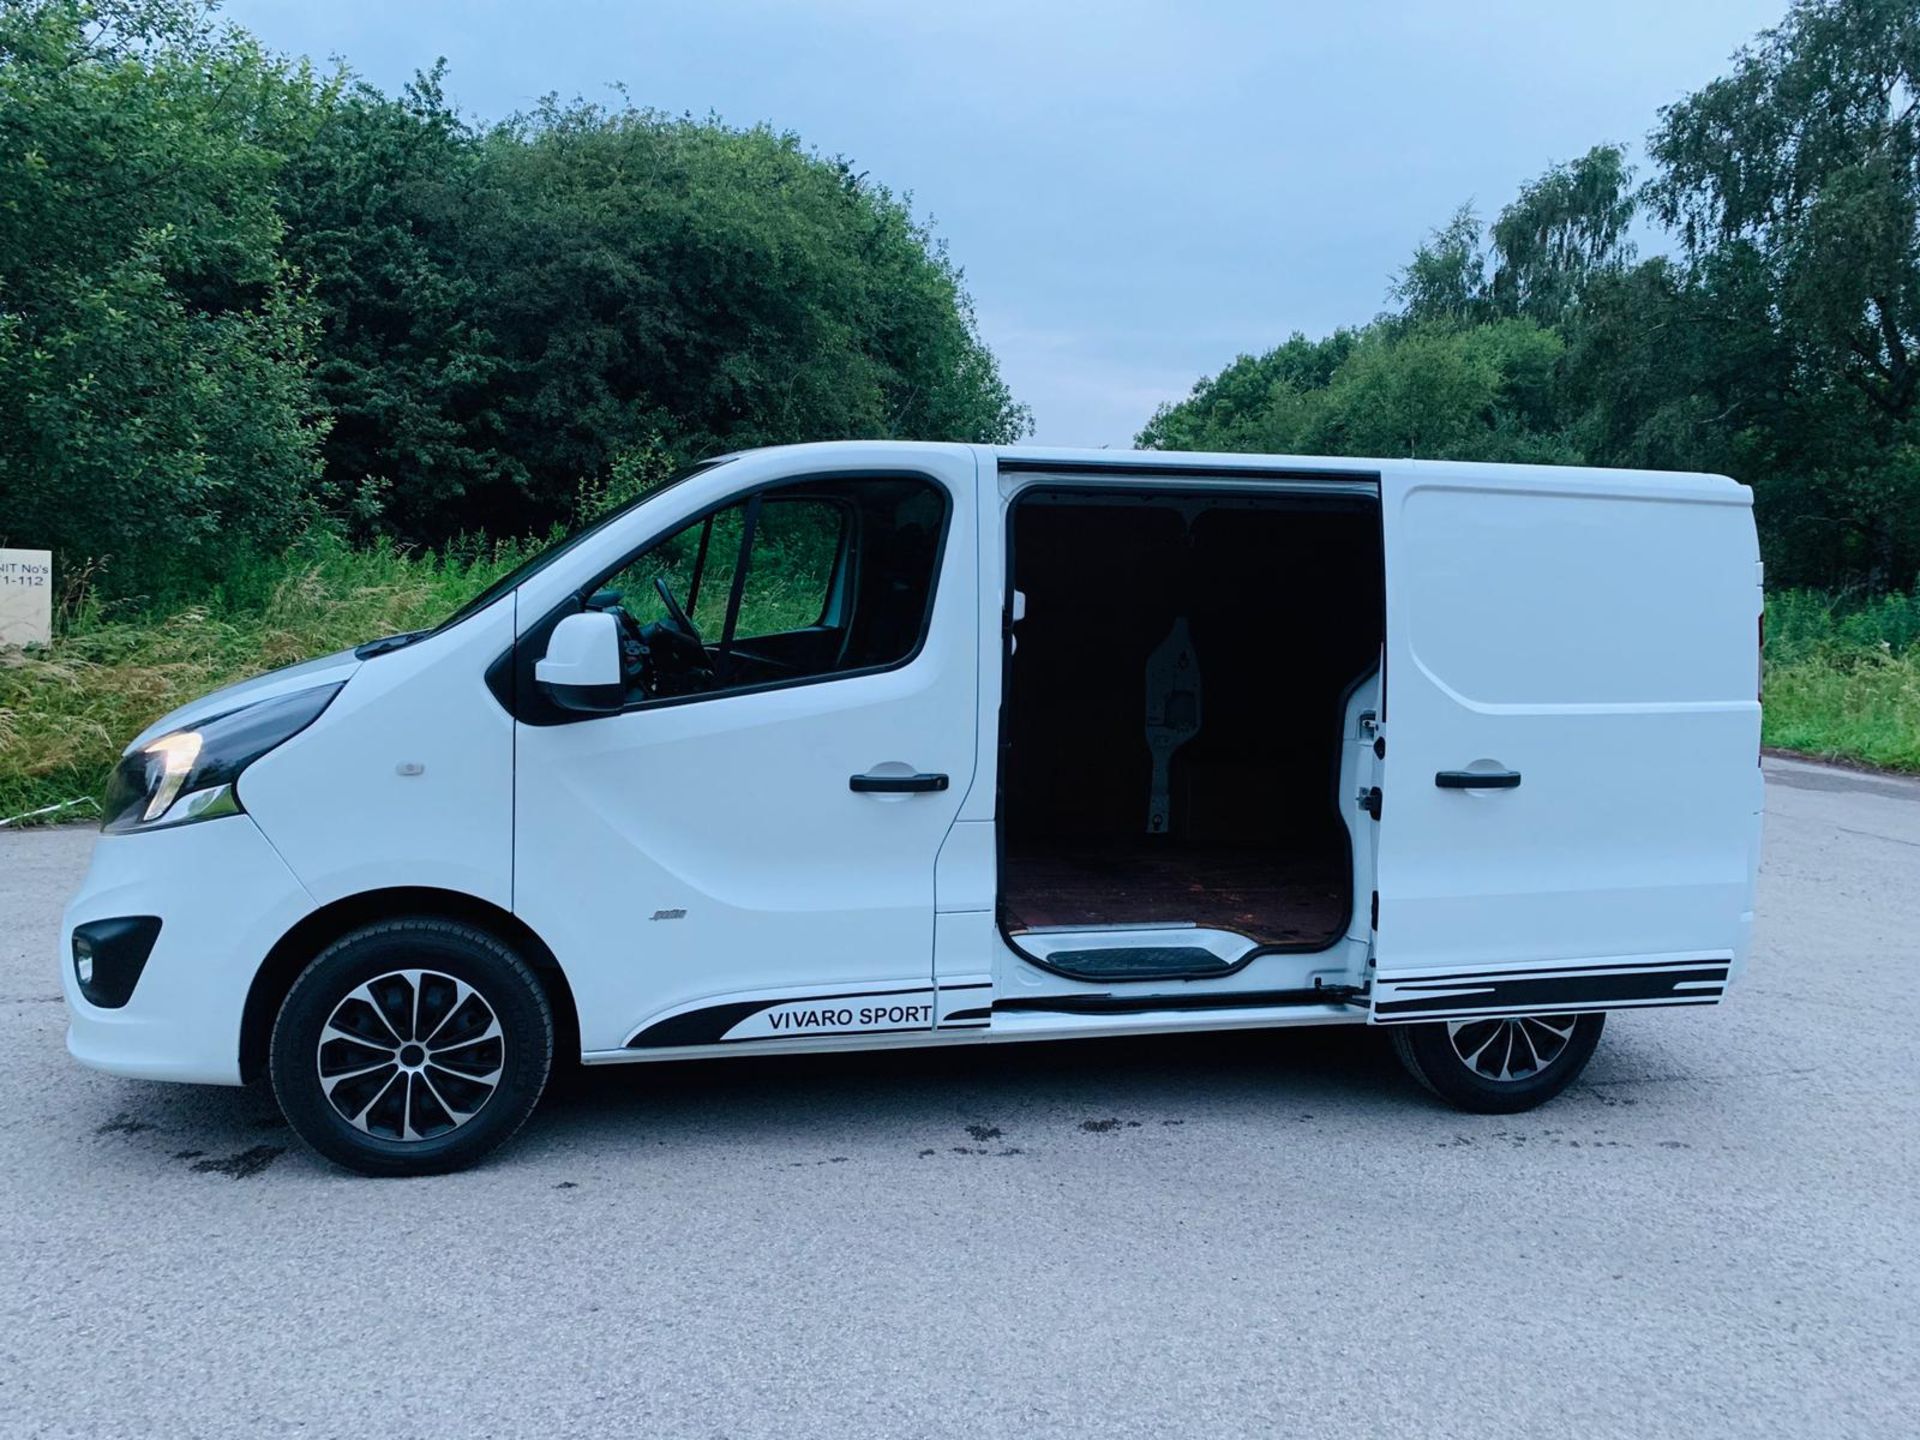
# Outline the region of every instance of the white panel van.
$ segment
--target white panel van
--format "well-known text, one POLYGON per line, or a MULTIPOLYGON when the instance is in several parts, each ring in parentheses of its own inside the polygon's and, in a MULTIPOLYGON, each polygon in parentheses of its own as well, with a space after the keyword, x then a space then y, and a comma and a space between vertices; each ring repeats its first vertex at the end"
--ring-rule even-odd
POLYGON ((1718 1003, 1749 949, 1762 802, 1757 656, 1762 583, 1748 489, 1720 476, 1423 462, 1063 451, 871 442, 775 448, 707 462, 537 557, 431 631, 388 638, 227 689, 165 717, 133 742, 110 783, 104 837, 66 918, 60 958, 76 1059, 119 1075, 231 1085, 266 1074, 297 1133, 339 1164, 380 1175, 468 1165, 522 1125, 562 1051, 593 1065, 732 1055, 1300 1025, 1381 1024, 1413 1076, 1456 1106, 1506 1112, 1540 1104, 1579 1075, 1611 1010, 1718 1003))

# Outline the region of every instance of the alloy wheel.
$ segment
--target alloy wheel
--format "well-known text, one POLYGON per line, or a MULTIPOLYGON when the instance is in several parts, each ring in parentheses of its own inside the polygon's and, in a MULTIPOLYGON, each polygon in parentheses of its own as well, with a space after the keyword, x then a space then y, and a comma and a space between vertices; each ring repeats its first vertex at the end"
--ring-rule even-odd
POLYGON ((498 1089, 505 1067, 505 1036, 493 1007, 477 989, 457 978, 431 970, 407 969, 390 972, 355 987, 336 1005, 321 1033, 315 1054, 320 1086, 335 1112, 361 1132, 390 1141, 424 1141, 448 1134, 476 1116, 498 1089))
POLYGON ((1456 1056, 1465 1067, 1487 1080, 1506 1082, 1529 1079, 1550 1067, 1562 1055, 1572 1038, 1579 1017, 1572 1015, 1478 1019, 1448 1022, 1448 1037, 1456 1056))

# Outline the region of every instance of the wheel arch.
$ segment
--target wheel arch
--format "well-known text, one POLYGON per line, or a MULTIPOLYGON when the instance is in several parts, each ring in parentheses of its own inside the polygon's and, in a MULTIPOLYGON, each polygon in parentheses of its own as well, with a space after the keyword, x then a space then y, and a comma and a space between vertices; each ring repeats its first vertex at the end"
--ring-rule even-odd
POLYGON ((362 925, 409 916, 458 920, 486 930, 516 949, 545 985, 554 1014, 556 1062, 579 1057, 580 1047, 577 1009, 566 974, 546 942, 519 917, 492 903, 461 892, 430 887, 392 887, 346 896, 307 914, 274 944, 255 974, 244 1005, 239 1042, 239 1069, 243 1081, 250 1082, 265 1074, 270 1037, 280 1005, 300 973, 324 948, 362 925))

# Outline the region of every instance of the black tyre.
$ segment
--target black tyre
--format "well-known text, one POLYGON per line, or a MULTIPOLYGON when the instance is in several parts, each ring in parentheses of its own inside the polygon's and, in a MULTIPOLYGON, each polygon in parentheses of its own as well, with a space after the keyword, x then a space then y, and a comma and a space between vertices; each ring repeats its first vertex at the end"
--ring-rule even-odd
POLYGON ((1593 1054, 1604 1028, 1605 1014, 1504 1017, 1390 1027, 1394 1050, 1407 1070, 1431 1092, 1459 1108, 1477 1113, 1504 1114, 1532 1109, 1557 1095, 1578 1077, 1593 1054))
POLYGON ((533 1111, 552 1069, 554 1028, 550 1006, 538 978, 508 946, 484 930, 457 921, 420 917, 383 921, 357 930, 330 945, 300 974, 283 1002, 271 1037, 269 1070, 277 1100, 296 1133, 321 1155, 363 1175, 398 1176, 443 1173, 469 1166, 513 1135, 533 1111))

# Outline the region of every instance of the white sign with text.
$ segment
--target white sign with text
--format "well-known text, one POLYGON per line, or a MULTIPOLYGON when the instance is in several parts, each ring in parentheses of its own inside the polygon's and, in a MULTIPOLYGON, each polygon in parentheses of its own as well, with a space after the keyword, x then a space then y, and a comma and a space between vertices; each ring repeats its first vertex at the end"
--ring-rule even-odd
POLYGON ((0 548, 0 647, 50 644, 51 638, 52 565, 50 551, 0 548))

